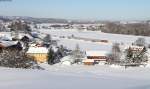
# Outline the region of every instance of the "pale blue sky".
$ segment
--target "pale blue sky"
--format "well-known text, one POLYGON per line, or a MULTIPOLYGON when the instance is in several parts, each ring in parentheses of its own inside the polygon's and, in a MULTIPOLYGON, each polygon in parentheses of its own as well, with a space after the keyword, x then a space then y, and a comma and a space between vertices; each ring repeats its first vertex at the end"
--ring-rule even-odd
POLYGON ((92 19, 97 20, 95 19, 102 20, 141 20, 150 19, 150 0, 14 0, 11 2, 0 2, 0 15, 15 16, 27 16, 40 17, 57 18, 76 19, 92 19))

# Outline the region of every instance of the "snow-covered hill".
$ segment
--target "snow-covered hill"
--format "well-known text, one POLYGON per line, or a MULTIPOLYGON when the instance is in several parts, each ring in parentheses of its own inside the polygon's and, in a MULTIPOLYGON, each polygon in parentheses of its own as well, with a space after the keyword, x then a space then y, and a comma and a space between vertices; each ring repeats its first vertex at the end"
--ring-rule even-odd
MULTIPOLYGON (((150 89, 150 68, 148 67, 145 68, 143 67, 128 68, 126 69, 123 67, 112 65, 113 66, 104 65, 86 66, 82 65, 78 65, 66 66, 58 64, 52 66, 45 64, 41 64, 41 67, 45 68, 45 70, 29 70, 19 69, 1 68, 0 66, 0 89, 53 89, 150 89)), ((130 44, 136 40, 139 36, 132 36, 113 34, 102 33, 98 31, 78 31, 74 29, 63 30, 57 30, 39 29, 40 33, 41 33, 40 37, 42 38, 47 34, 51 34, 53 39, 59 40, 58 43, 59 45, 63 45, 70 49, 74 49, 77 43, 80 47, 83 51, 87 50, 101 50, 106 51, 104 50, 110 51, 111 49, 112 43, 116 42, 119 43, 130 44), (110 42, 106 43, 96 42, 80 40, 78 39, 69 39, 68 36, 70 36, 73 35, 76 37, 88 38, 93 39, 107 40, 110 42)), ((143 37, 146 39, 147 43, 150 43, 150 37, 143 37)))
POLYGON ((0 68, 0 75, 1 73, 0 80, 0 89, 47 89, 150 89, 150 75, 149 77, 150 72, 150 68, 129 68, 125 70, 125 69, 121 67, 102 66, 83 66, 79 65, 69 66, 61 66, 59 65, 49 66, 45 64, 43 66, 47 69, 45 70, 30 70, 14 69, 4 68, 0 68))

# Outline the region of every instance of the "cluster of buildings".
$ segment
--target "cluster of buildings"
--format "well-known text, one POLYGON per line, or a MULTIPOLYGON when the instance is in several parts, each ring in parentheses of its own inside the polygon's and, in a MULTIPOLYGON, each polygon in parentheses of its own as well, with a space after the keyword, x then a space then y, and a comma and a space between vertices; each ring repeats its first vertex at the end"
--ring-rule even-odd
POLYGON ((26 44, 25 42, 28 42, 28 50, 26 50, 26 54, 30 56, 34 57, 34 59, 38 62, 43 62, 47 61, 47 58, 48 48, 47 48, 43 46, 42 45, 42 44, 37 43, 33 42, 37 39, 34 39, 31 35, 23 33, 19 33, 18 37, 17 35, 18 38, 16 39, 16 36, 12 35, 12 33, 10 32, 1 32, 0 35, 0 47, 1 51, 2 49, 17 50, 25 50, 27 45, 26 44))
MULTIPOLYGON (((47 47, 42 45, 42 44, 37 43, 33 43, 33 39, 35 39, 29 36, 31 35, 25 34, 19 34, 22 36, 19 36, 19 41, 13 41, 13 36, 11 36, 11 33, 7 32, 8 33, 0 33, 1 40, 0 41, 0 48, 1 50, 6 48, 9 49, 13 50, 16 49, 20 50, 24 49, 26 45, 22 42, 26 41, 30 41, 31 39, 31 42, 29 42, 29 47, 27 51, 26 52, 27 55, 34 57, 34 58, 37 62, 42 63, 47 62, 48 58, 47 59, 48 53, 48 49, 47 47), (6 41, 6 38, 5 37, 8 37, 6 41), (5 40, 3 38, 4 36, 5 40), (10 35, 11 37, 9 37, 10 35)), ((89 50, 84 52, 85 53, 85 57, 83 59, 82 63, 85 65, 93 65, 99 63, 103 64, 107 63, 108 58, 109 60, 108 54, 111 52, 99 50, 97 51, 89 50)), ((130 46, 128 45, 121 48, 124 48, 120 50, 125 50, 129 48, 130 48, 134 51, 139 51, 143 49, 143 47, 135 46, 130 46)), ((71 57, 66 60, 64 60, 61 62, 72 61, 71 57)))
MULTIPOLYGON (((34 57, 35 60, 40 63, 47 62, 48 58, 47 59, 48 53, 48 48, 42 44, 41 38, 38 36, 39 34, 35 32, 31 32, 31 34, 24 33, 6 32, 1 32, 0 35, 0 50, 5 49, 12 49, 10 50, 16 49, 20 50, 25 48, 26 44, 25 46, 24 41, 30 42, 29 43, 29 47, 27 51, 26 52, 27 55, 34 57)), ((108 55, 111 52, 104 51, 102 50, 96 51, 90 50, 92 51, 85 51, 85 57, 83 59, 82 63, 86 65, 93 65, 97 63, 100 63, 105 64, 109 58, 108 55)), ((45 25, 41 27, 46 28, 52 28, 63 29, 61 28, 67 29, 72 28, 85 29, 92 28, 98 29, 99 26, 104 26, 103 24, 99 25, 95 24, 77 25, 57 24, 52 24, 47 26, 45 25)), ((129 47, 134 51, 138 51, 143 49, 143 47, 136 46, 132 46, 128 45, 124 47, 120 50, 124 50, 129 48, 129 47)), ((73 38, 82 40, 81 39, 85 41, 100 42, 107 43, 110 41, 106 40, 98 40, 88 39, 77 37, 75 37, 73 38)), ((70 58, 66 58, 68 62, 68 60, 72 60, 70 56, 70 58)), ((54 41, 51 42, 55 43, 54 41)), ((64 60, 63 62, 65 62, 64 60)))

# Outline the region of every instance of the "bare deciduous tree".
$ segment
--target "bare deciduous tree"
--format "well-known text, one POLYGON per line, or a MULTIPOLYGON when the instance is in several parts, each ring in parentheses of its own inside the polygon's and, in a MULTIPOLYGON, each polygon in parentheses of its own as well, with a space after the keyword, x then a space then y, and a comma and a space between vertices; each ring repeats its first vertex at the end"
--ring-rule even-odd
POLYGON ((75 48, 76 49, 72 51, 72 56, 74 59, 76 64, 77 63, 82 62, 82 58, 84 57, 83 52, 82 53, 78 44, 77 44, 75 48))
POLYGON ((112 47, 112 53, 109 55, 108 55, 110 59, 109 60, 110 63, 116 63, 120 62, 121 55, 121 51, 118 43, 114 43, 112 47))
POLYGON ((146 42, 144 38, 138 38, 135 42, 136 45, 139 46, 145 46, 146 42))
POLYGON ((47 34, 43 40, 44 42, 49 43, 51 42, 51 35, 49 34, 47 34))
POLYGON ((102 29, 102 32, 112 33, 121 34, 125 34, 136 35, 149 36, 150 34, 150 25, 149 24, 144 22, 138 23, 128 23, 124 24, 117 22, 107 22, 105 28, 102 29))

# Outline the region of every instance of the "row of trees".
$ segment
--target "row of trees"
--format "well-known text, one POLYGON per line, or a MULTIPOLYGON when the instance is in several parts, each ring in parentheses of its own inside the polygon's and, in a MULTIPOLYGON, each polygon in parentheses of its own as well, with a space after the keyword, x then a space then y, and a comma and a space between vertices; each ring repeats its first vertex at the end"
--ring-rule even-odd
POLYGON ((20 20, 18 20, 13 22, 7 27, 11 29, 11 31, 23 31, 27 33, 31 31, 31 29, 29 25, 27 25, 29 24, 20 20))
POLYGON ((150 27, 149 23, 144 22, 142 23, 132 23, 124 24, 112 22, 108 22, 110 23, 107 23, 105 27, 102 29, 101 28, 102 32, 110 33, 121 34, 137 35, 148 36, 150 35, 150 27))

